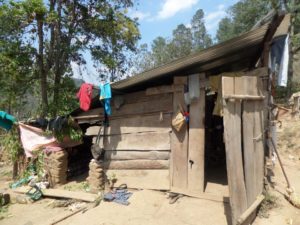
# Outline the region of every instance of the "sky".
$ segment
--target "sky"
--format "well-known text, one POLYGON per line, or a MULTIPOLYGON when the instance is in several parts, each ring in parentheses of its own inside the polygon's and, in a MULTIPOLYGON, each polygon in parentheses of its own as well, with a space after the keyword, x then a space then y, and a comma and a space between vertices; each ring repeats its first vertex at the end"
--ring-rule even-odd
POLYGON ((172 37, 172 32, 176 27, 176 26, 182 23, 188 27, 193 16, 198 9, 203 9, 205 16, 205 24, 209 33, 213 38, 215 36, 219 21, 226 16, 226 11, 229 7, 237 2, 237 0, 138 0, 134 8, 129 10, 129 16, 139 18, 139 27, 141 34, 141 39, 140 43, 145 43, 150 44, 152 40, 158 36, 167 37, 172 37))
MULTIPOLYGON (((128 15, 133 18, 138 18, 141 37, 139 44, 147 43, 150 47, 152 40, 159 36, 167 38, 172 36, 172 32, 178 25, 182 23, 190 27, 190 22, 193 16, 198 9, 203 9, 205 16, 205 23, 208 33, 214 38, 217 30, 219 21, 226 16, 226 10, 239 0, 133 0, 135 4, 133 8, 129 9, 128 15)), ((98 73, 91 63, 91 59, 89 55, 85 54, 86 61, 88 62, 86 68, 79 68, 79 66, 73 63, 72 66, 75 77, 83 79, 87 82, 95 84, 99 81, 98 73)))

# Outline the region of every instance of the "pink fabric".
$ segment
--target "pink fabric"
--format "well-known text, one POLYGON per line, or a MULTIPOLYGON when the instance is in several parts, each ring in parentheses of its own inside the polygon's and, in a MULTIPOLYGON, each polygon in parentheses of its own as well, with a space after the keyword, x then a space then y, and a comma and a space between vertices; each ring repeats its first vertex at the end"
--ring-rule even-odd
POLYGON ((92 98, 92 94, 93 86, 91 84, 85 83, 83 84, 82 84, 79 91, 76 95, 80 102, 80 108, 84 111, 88 111, 90 108, 90 106, 92 98))
POLYGON ((41 148, 41 147, 50 146, 56 143, 57 143, 55 138, 53 136, 49 136, 44 133, 44 131, 38 128, 27 125, 20 123, 19 124, 21 140, 23 147, 25 151, 25 155, 28 157, 32 157, 33 156, 32 152, 37 150, 41 148))
POLYGON ((52 152, 57 152, 62 150, 62 149, 59 145, 58 143, 55 143, 51 144, 49 146, 45 146, 43 149, 43 151, 47 154, 51 153, 52 152))

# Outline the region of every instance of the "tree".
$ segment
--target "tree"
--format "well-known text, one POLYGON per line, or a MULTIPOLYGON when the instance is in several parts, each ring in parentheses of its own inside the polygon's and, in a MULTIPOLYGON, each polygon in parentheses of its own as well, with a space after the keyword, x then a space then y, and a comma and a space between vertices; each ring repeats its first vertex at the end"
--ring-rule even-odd
POLYGON ((170 59, 176 59, 181 57, 186 56, 190 54, 192 50, 192 34, 191 29, 182 24, 179 24, 175 30, 173 30, 173 38, 169 46, 169 51, 170 59))
MULTIPOLYGON (((101 1, 93 0, 72 0, 68 1, 58 0, 49 0, 47 5, 44 0, 24 0, 22 1, 2 1, 2 6, 10 10, 18 12, 18 16, 12 17, 13 22, 21 40, 27 40, 27 44, 31 44, 35 49, 35 55, 31 58, 34 63, 34 69, 39 76, 40 85, 41 107, 41 115, 44 116, 50 113, 54 116, 57 114, 58 103, 60 102, 63 79, 66 74, 72 74, 71 63, 85 64, 83 54, 91 54, 94 61, 99 62, 102 68, 109 72, 113 80, 123 72, 127 61, 125 51, 135 51, 137 41, 140 37, 137 25, 137 21, 129 18, 126 14, 128 8, 133 6, 132 0, 105 0, 101 1), (49 113, 49 103, 57 107, 50 107, 54 110, 49 113)), ((4 15, 0 14, 0 18, 4 15)))
POLYGON ((0 103, 0 108, 9 112, 10 113, 18 113, 22 108, 25 102, 23 96, 30 88, 35 77, 33 69, 33 57, 35 52, 31 45, 25 42, 19 34, 25 32, 24 26, 22 26, 21 20, 15 20, 11 18, 21 18, 22 14, 19 10, 10 8, 7 4, 0 2, 0 78, 0 92, 1 96, 0 103))
POLYGON ((134 62, 134 74, 139 73, 167 63, 177 59, 188 55, 194 52, 202 50, 212 45, 212 40, 205 27, 203 9, 198 9, 195 14, 191 20, 191 28, 183 24, 179 24, 172 32, 172 37, 168 38, 160 37, 155 38, 152 42, 150 51, 146 48, 142 49, 141 47, 134 62))
POLYGON ((230 18, 226 17, 219 22, 219 27, 216 34, 216 38, 218 41, 219 42, 223 42, 230 39, 234 37, 235 35, 233 27, 233 23, 230 18))
POLYGON ((272 4, 271 6, 270 0, 241 0, 229 8, 227 17, 223 18, 219 24, 219 26, 216 37, 218 42, 221 42, 227 40, 240 34, 250 30, 256 23, 272 9, 272 4))
POLYGON ((204 13, 202 9, 198 9, 200 10, 197 10, 191 21, 192 42, 193 47, 193 51, 196 51, 204 49, 211 46, 212 45, 212 41, 210 36, 207 32, 204 21, 204 13))

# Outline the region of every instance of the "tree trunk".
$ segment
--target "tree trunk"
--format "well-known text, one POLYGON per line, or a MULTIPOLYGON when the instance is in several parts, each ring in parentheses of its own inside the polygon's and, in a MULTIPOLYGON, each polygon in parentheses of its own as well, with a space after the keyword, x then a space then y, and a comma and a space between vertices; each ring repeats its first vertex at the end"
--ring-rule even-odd
POLYGON ((42 100, 41 106, 42 110, 41 115, 42 118, 45 117, 48 111, 48 105, 47 86, 47 74, 45 73, 44 66, 44 60, 43 56, 44 52, 43 31, 43 15, 37 15, 36 20, 37 20, 38 36, 38 42, 39 46, 38 51, 38 63, 40 79, 41 94, 42 100))
POLYGON ((55 35, 56 35, 56 57, 55 61, 54 84, 53 103, 55 107, 53 112, 54 116, 57 116, 57 109, 59 104, 60 92, 60 85, 62 73, 61 72, 61 64, 65 63, 60 61, 64 59, 61 59, 62 48, 61 41, 61 16, 62 4, 61 0, 59 0, 58 3, 57 10, 58 18, 55 35))

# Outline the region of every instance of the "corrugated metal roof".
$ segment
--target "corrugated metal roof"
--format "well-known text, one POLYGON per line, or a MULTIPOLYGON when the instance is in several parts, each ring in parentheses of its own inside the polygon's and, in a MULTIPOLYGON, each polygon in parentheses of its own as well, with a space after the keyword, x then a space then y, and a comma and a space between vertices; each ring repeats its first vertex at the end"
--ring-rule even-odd
POLYGON ((194 66, 201 66, 200 70, 206 71, 215 67, 223 65, 232 61, 233 60, 239 60, 239 55, 245 54, 248 55, 246 49, 252 49, 251 56, 257 55, 258 48, 253 52, 253 48, 261 46, 266 33, 269 27, 270 23, 268 23, 259 28, 245 33, 240 36, 206 49, 197 53, 181 58, 169 63, 164 65, 142 73, 126 79, 116 82, 112 84, 112 88, 116 90, 120 90, 132 87, 141 83, 143 83, 154 79, 161 78, 165 76, 176 72, 177 71, 186 69, 190 68, 194 66))

